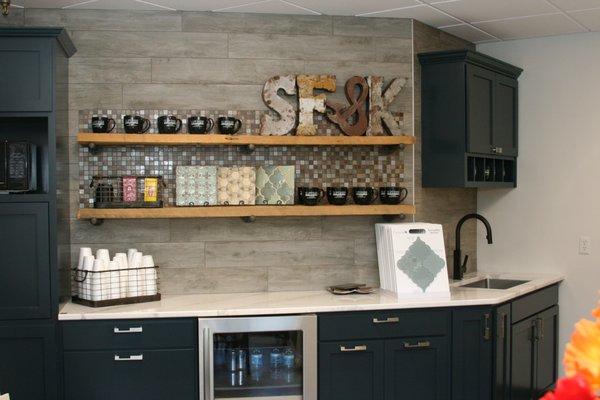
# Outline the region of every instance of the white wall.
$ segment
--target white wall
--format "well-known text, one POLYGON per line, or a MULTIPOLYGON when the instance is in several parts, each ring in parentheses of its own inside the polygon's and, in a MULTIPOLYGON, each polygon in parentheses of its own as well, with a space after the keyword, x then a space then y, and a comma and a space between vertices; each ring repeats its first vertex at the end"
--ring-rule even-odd
POLYGON ((524 72, 520 78, 518 188, 513 190, 481 190, 478 195, 478 211, 491 220, 495 243, 489 247, 485 242, 482 230, 478 232, 478 249, 479 269, 489 271, 557 272, 567 276, 560 289, 560 350, 562 354, 575 322, 588 315, 599 299, 600 275, 600 33, 589 33, 478 45, 478 50, 523 68, 524 72), (592 255, 579 255, 578 241, 581 235, 592 236, 592 255))

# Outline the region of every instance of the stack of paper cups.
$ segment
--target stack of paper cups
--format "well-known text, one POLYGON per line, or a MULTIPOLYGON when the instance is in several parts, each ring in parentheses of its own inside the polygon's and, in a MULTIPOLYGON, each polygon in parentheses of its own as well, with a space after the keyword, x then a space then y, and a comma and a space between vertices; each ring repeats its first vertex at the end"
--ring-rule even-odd
MULTIPOLYGON (((92 299, 92 287, 91 283, 92 277, 92 273, 94 266, 94 262, 95 260, 93 255, 87 255, 83 257, 82 267, 81 269, 86 272, 81 273, 78 279, 84 279, 81 285, 81 289, 78 294, 79 298, 90 300, 92 299)), ((79 291, 79 285, 78 288, 79 291)))
POLYGON ((103 269, 108 269, 108 264, 110 261, 110 253, 108 249, 98 249, 96 253, 96 259, 100 260, 101 261, 103 265, 103 269))
POLYGON ((108 268, 110 272, 104 273, 109 276, 109 299, 120 299, 120 276, 119 265, 117 261, 114 260, 109 262, 109 266, 108 268))
MULTIPOLYGON (((84 269, 84 258, 87 256, 92 256, 93 259, 93 254, 91 248, 87 247, 82 247, 79 252, 79 256, 77 268, 78 271, 75 272, 75 276, 77 280, 81 280, 85 277, 85 273, 79 272, 84 269)), ((81 282, 77 282, 77 293, 78 297, 83 298, 82 295, 84 290, 84 286, 85 282, 83 281, 81 282)))
POLYGON ((141 252, 136 252, 132 254, 132 256, 129 265, 128 288, 128 297, 134 297, 141 296, 140 289, 141 284, 140 280, 140 276, 139 272, 142 265, 142 260, 143 256, 141 252))
POLYGON ((128 271, 126 271, 128 267, 128 261, 126 253, 116 253, 114 257, 115 261, 117 261, 119 270, 119 289, 120 291, 119 298, 123 298, 127 297, 128 281, 128 271))
POLYGON ((103 288, 102 281, 101 277, 102 277, 101 271, 105 270, 103 269, 103 261, 97 258, 93 261, 93 273, 90 274, 91 278, 90 281, 91 291, 90 289, 91 296, 90 300, 95 301, 99 301, 103 299, 103 288))
POLYGON ((142 261, 142 267, 144 268, 145 278, 143 283, 144 289, 144 295, 150 296, 157 294, 156 273, 153 257, 150 255, 144 255, 142 261))

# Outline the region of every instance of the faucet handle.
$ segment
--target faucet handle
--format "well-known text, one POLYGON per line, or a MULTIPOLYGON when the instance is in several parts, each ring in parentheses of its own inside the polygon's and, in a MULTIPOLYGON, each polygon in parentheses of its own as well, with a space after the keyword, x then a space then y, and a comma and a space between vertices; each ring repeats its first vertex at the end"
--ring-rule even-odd
POLYGON ((469 256, 467 255, 466 254, 463 262, 461 266, 461 270, 463 274, 466 273, 467 269, 467 264, 469 256))

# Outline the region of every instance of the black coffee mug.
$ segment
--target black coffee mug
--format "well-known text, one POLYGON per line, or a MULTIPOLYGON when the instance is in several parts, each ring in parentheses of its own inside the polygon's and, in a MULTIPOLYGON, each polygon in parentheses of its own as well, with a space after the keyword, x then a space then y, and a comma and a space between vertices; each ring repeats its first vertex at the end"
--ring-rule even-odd
POLYGON ((116 125, 116 123, 114 119, 106 117, 93 117, 91 125, 93 133, 109 133, 113 131, 116 125))
POLYGON ((324 197, 324 192, 321 188, 313 187, 298 187, 298 194, 299 200, 302 205, 306 205, 313 206, 318 204, 320 200, 324 197))
POLYGON ((342 205, 346 204, 348 192, 348 188, 344 187, 327 187, 327 190, 326 190, 328 202, 333 205, 342 205))
POLYGON ((218 127, 221 134, 233 134, 237 133, 240 129, 242 125, 242 121, 233 117, 218 117, 218 127))
POLYGON ((127 115, 123 118, 124 129, 126 133, 145 133, 150 129, 151 125, 150 120, 139 116, 127 115))
POLYGON ((157 125, 159 133, 173 134, 179 132, 182 126, 182 120, 175 117, 171 115, 162 116, 158 117, 157 121, 157 125))
POLYGON ((379 197, 382 204, 394 205, 400 203, 405 200, 408 195, 408 190, 403 187, 380 187, 379 192, 379 197))
POLYGON ((362 205, 368 205, 372 203, 377 199, 378 195, 375 188, 367 187, 354 187, 352 190, 353 199, 355 204, 362 205))
POLYGON ((201 116, 192 116, 188 118, 188 133, 193 134, 203 134, 208 132, 212 130, 214 123, 213 119, 201 116))

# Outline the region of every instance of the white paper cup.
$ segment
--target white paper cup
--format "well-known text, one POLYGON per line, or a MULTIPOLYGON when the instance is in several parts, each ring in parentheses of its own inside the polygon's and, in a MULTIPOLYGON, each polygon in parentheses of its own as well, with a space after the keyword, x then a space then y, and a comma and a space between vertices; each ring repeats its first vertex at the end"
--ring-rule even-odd
POLYGON ((131 248, 127 250, 127 257, 129 265, 131 265, 132 261, 133 255, 138 252, 137 249, 131 248))
POLYGON ((154 261, 152 255, 143 255, 142 260, 142 267, 145 268, 151 268, 155 267, 154 261))
POLYGON ((111 261, 109 264, 109 270, 111 271, 105 274, 109 276, 109 299, 116 299, 120 298, 120 276, 119 265, 118 261, 111 261))
POLYGON ((88 272, 81 272, 77 274, 77 279, 84 279, 83 282, 77 282, 78 297, 82 299, 91 300, 91 271, 93 270, 94 264, 95 259, 93 255, 88 255, 83 257, 81 269, 88 272))
POLYGON ((107 268, 110 261, 110 253, 108 249, 98 249, 96 253, 96 259, 102 260, 105 264, 105 268, 107 268))
POLYGON ((80 269, 84 268, 83 267, 84 259, 86 256, 93 256, 92 249, 88 247, 82 247, 81 249, 80 247, 79 254, 78 264, 77 268, 80 269))
POLYGON ((124 253, 116 253, 114 257, 114 260, 118 262, 119 266, 119 269, 127 269, 128 267, 128 259, 126 254, 124 253))

